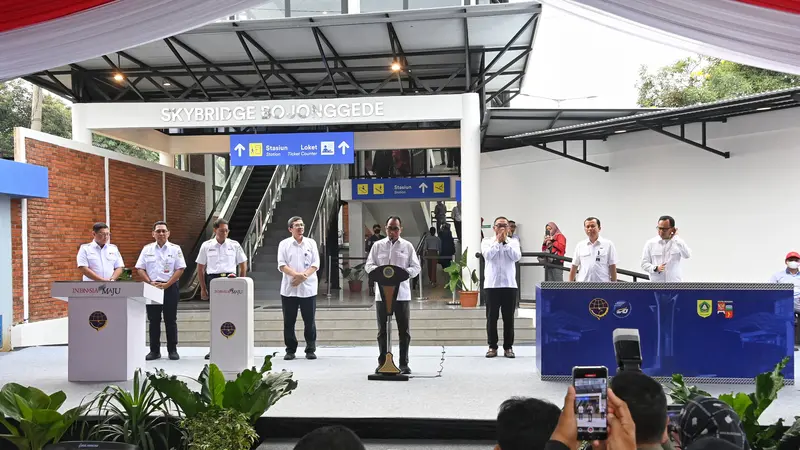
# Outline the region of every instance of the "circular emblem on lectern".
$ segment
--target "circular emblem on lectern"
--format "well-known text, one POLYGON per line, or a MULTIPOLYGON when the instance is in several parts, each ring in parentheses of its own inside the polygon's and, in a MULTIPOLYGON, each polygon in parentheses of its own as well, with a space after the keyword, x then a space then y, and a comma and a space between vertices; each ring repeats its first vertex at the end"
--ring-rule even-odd
POLYGON ((89 324, 94 330, 98 331, 106 327, 108 319, 105 313, 101 311, 95 311, 90 314, 89 319, 89 324))
POLYGON ((589 306, 589 310, 592 315, 599 320, 603 317, 606 316, 609 311, 609 305, 607 301, 601 298, 595 298, 590 301, 589 306))
POLYGON ((389 279, 395 276, 395 271, 392 267, 386 266, 388 267, 384 267, 383 272, 384 277, 389 279))
POLYGON ((235 335, 236 330, 236 326, 231 322, 224 322, 220 327, 220 333, 226 338, 230 338, 235 335))

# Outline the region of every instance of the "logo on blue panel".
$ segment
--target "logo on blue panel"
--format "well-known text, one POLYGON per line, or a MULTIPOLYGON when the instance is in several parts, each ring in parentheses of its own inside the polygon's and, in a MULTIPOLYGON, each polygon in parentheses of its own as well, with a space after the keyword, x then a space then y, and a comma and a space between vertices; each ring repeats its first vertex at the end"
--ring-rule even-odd
POLYGON ((601 298, 595 298, 590 301, 589 306, 589 310, 590 314, 599 320, 603 317, 606 316, 609 310, 609 305, 607 301, 601 298))
POLYGON ((629 316, 631 312, 631 304, 627 301, 616 301, 613 307, 613 314, 618 318, 623 319, 629 316))

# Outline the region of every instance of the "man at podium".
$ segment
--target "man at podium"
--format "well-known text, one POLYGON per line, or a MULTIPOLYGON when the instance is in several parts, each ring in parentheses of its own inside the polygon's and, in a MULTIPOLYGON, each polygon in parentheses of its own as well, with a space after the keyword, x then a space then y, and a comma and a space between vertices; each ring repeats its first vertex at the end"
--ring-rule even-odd
MULTIPOLYGON (((410 374, 408 354, 411 338, 409 327, 411 291, 409 280, 417 276, 422 269, 413 244, 400 237, 402 230, 402 223, 399 216, 389 216, 386 226, 387 237, 374 243, 370 251, 365 264, 365 270, 368 274, 383 265, 393 265, 406 269, 409 274, 409 279, 401 283, 394 308, 400 343, 400 369, 402 374, 410 374)), ((387 315, 386 308, 381 304, 377 304, 376 309, 379 332, 377 338, 379 346, 378 369, 384 364, 387 351, 387 315)), ((375 302, 382 302, 379 289, 376 285, 375 294, 375 302)))
POLYGON ((109 242, 111 236, 108 225, 101 222, 93 224, 93 242, 81 245, 77 257, 77 265, 83 276, 83 281, 116 281, 122 273, 124 268, 124 263, 118 248, 109 242))

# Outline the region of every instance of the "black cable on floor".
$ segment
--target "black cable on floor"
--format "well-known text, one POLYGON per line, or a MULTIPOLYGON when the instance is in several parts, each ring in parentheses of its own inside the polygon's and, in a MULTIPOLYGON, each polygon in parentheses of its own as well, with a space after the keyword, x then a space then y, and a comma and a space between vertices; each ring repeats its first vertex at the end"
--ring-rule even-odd
POLYGON ((442 345, 442 349, 441 358, 439 365, 439 369, 435 375, 409 375, 409 378, 437 378, 442 377, 442 373, 444 369, 444 365, 446 350, 444 345, 442 345))

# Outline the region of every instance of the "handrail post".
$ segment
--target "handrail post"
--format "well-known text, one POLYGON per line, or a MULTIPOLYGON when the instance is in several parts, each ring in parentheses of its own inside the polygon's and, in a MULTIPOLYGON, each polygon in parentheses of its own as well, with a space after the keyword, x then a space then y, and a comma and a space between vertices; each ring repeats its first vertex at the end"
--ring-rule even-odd
POLYGON ((331 273, 332 259, 333 259, 331 254, 328 255, 327 274, 327 293, 326 298, 329 299, 331 298, 331 273))

